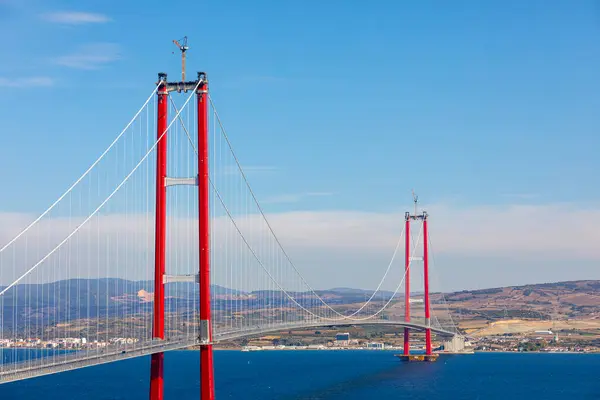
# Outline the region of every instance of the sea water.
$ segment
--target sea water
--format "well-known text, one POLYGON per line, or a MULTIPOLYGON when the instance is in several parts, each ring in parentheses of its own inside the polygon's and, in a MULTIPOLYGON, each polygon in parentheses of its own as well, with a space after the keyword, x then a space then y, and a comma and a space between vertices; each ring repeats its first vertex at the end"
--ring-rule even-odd
MULTIPOLYGON (((215 351, 216 399, 348 400, 369 399, 536 399, 552 400, 600 399, 600 354, 508 354, 488 353, 442 356, 434 363, 403 363, 389 351, 366 350, 360 351, 250 351, 215 351)), ((57 400, 80 399, 93 400, 108 399, 147 400, 149 383, 149 356, 1 385, 0 399, 34 399, 57 400)), ((168 352, 165 357, 165 399, 183 400, 199 398, 199 354, 195 351, 168 352)))

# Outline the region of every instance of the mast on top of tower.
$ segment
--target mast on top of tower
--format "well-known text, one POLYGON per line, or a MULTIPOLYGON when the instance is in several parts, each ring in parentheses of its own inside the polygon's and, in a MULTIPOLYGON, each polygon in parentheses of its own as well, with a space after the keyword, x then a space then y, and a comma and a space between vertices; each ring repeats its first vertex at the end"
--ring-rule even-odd
POLYGON ((187 45, 187 36, 183 36, 185 38, 181 39, 181 43, 177 40, 173 40, 173 43, 178 47, 181 52, 182 58, 182 82, 185 82, 186 70, 186 52, 189 48, 187 45))
POLYGON ((416 217, 417 213, 417 209, 418 197, 413 188, 412 193, 414 205, 414 214, 416 217))

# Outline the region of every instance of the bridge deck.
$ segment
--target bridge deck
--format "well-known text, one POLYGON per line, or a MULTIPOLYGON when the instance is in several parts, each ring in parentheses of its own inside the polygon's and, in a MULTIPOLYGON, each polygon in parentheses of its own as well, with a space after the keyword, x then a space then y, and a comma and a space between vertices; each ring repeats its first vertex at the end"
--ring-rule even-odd
MULTIPOLYGON (((375 325, 381 325, 407 327, 414 330, 423 331, 427 328, 425 325, 417 323, 411 323, 381 320, 376 320, 354 321, 350 320, 346 323, 337 321, 330 324, 323 322, 305 323, 307 322, 298 323, 280 324, 269 326, 258 326, 242 331, 220 332, 214 336, 213 340, 216 342, 226 340, 236 339, 244 337, 253 336, 275 331, 309 328, 315 328, 329 326, 336 326, 375 325)), ((456 335, 456 332, 449 331, 442 328, 431 327, 431 331, 442 337, 451 337, 456 335)))
MULTIPOLYGON (((107 347, 102 350, 89 352, 82 356, 82 352, 67 353, 60 356, 60 360, 50 363, 47 358, 39 358, 18 363, 0 365, 0 384, 93 366, 157 353, 187 348, 199 344, 197 338, 186 337, 173 339, 139 342, 134 345, 107 347)), ((213 338, 213 343, 235 339, 254 336, 276 331, 296 329, 315 328, 327 326, 380 325, 393 325, 422 331, 426 328, 424 325, 411 323, 387 321, 383 320, 367 321, 349 321, 345 323, 326 324, 322 322, 281 324, 266 326, 256 326, 255 328, 233 331, 216 332, 213 338)), ((431 327, 431 331, 442 337, 452 337, 457 333, 438 328, 431 327)))

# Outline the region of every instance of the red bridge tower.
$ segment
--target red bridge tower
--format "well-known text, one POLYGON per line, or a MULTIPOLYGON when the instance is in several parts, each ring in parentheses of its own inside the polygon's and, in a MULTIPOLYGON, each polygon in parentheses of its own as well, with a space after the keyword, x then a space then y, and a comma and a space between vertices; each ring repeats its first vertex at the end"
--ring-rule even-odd
POLYGON ((410 236, 411 221, 422 221, 423 227, 423 247, 424 285, 425 329, 426 352, 424 356, 420 355, 411 356, 410 351, 410 329, 406 327, 404 329, 403 354, 399 358, 409 361, 435 361, 438 355, 432 353, 431 334, 430 305, 429 282, 428 243, 428 215, 425 210, 421 214, 417 214, 417 205, 418 197, 413 194, 414 202, 415 206, 413 215, 409 212, 405 212, 405 323, 411 323, 410 310, 410 268, 412 260, 418 259, 418 257, 411 257, 410 250, 411 243, 410 236))
MULTIPOLYGON (((199 211, 199 271, 195 281, 199 282, 200 304, 199 322, 200 362, 200 384, 201 400, 214 400, 214 380, 210 290, 210 231, 209 208, 208 129, 208 82, 206 73, 200 71, 196 81, 168 82, 166 73, 159 73, 158 76, 157 149, 156 214, 155 239, 155 275, 153 329, 153 338, 158 339, 165 339, 164 311, 165 293, 164 288, 167 281, 166 268, 166 191, 169 186, 175 184, 198 185, 199 211), (186 92, 196 90, 197 105, 198 163, 198 176, 191 178, 169 178, 167 173, 168 97, 170 92, 186 92)), ((150 400, 164 400, 163 368, 164 353, 152 354, 151 365, 150 400)), ((184 70, 181 77, 185 77, 184 70)))

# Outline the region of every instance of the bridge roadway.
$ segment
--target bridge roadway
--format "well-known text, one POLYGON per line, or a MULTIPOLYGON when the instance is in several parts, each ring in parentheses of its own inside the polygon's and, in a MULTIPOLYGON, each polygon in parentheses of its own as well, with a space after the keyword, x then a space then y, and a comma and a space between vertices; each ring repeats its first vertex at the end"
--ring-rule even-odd
MULTIPOLYGON (((388 325, 403 327, 407 327, 414 330, 424 331, 426 328, 425 324, 400 322, 385 320, 368 320, 358 321, 348 320, 347 322, 343 321, 337 321, 330 323, 320 321, 312 323, 310 322, 279 324, 275 325, 259 326, 252 328, 247 328, 242 331, 222 331, 214 335, 213 340, 215 342, 265 334, 265 333, 296 329, 313 328, 332 326, 340 327, 345 326, 370 325, 388 325)), ((432 326, 431 331, 442 337, 448 338, 456 335, 456 332, 449 331, 442 328, 437 328, 432 326)))
MULTIPOLYGON (((52 358, 53 362, 49 363, 50 357, 42 357, 17 363, 5 364, 0 364, 0 384, 43 376, 127 359, 150 355, 156 353, 182 349, 199 345, 199 339, 187 336, 161 340, 155 339, 136 343, 132 345, 113 345, 100 349, 96 349, 88 351, 77 351, 70 353, 65 353, 52 358)), ((330 324, 322 322, 308 323, 304 322, 277 324, 256 327, 242 330, 215 332, 213 339, 213 343, 285 330, 313 328, 332 326, 379 325, 391 325, 423 331, 426 327, 421 324, 379 320, 373 320, 355 321, 349 320, 345 322, 339 321, 330 324)), ((439 336, 446 338, 453 337, 456 333, 440 328, 431 327, 431 330, 439 336)))

